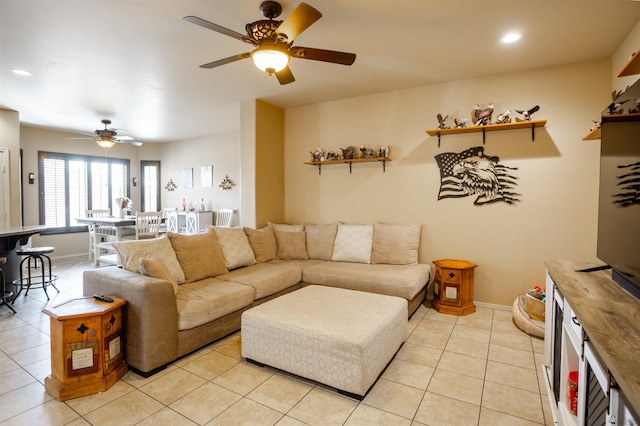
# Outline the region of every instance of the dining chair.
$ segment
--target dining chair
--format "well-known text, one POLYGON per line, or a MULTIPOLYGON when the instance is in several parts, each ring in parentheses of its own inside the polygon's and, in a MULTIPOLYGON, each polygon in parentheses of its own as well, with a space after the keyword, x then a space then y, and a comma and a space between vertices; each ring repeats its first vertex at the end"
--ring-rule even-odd
POLYGON ((135 219, 135 234, 128 236, 124 236, 123 239, 133 239, 137 240, 144 239, 156 238, 159 236, 160 226, 162 222, 162 212, 136 212, 135 219))
POLYGON ((194 211, 189 211, 186 213, 185 232, 187 234, 195 234, 199 233, 199 219, 198 212, 194 211))
POLYGON ((168 232, 172 232, 177 233, 179 232, 178 217, 178 213, 176 209, 165 209, 166 223, 166 228, 168 232))
MULTIPOLYGON (((96 232, 98 229, 98 234, 106 235, 105 234, 111 235, 106 232, 99 232, 103 230, 98 228, 103 228, 93 223, 89 223, 91 224, 87 224, 89 236, 89 249, 88 260, 90 261, 95 254, 96 236, 96 232)), ((87 209, 85 212, 87 218, 102 217, 107 217, 110 215, 110 211, 107 209, 87 209)), ((108 229, 104 229, 105 231, 108 229)))
POLYGON ((218 209, 216 216, 216 221, 215 226, 222 227, 229 227, 231 226, 234 210, 232 209, 218 209))

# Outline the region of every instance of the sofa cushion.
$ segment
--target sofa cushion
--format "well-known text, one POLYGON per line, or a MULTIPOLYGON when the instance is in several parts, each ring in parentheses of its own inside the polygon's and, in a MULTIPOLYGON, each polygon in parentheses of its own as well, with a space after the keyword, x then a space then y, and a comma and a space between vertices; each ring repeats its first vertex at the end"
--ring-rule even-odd
POLYGON ((212 278, 202 280, 182 285, 179 292, 176 296, 176 301, 178 313, 178 330, 190 329, 208 323, 252 304, 254 300, 254 288, 232 282, 223 281, 212 278))
POLYGON ((212 229, 205 233, 189 235, 168 232, 167 234, 185 276, 185 282, 192 282, 226 273, 228 272, 222 253, 217 240, 216 234, 212 229))
POLYGON ((306 235, 304 231, 294 232, 288 232, 275 230, 275 234, 277 245, 277 259, 307 259, 309 258, 306 247, 306 235))
POLYGON ((211 227, 217 235, 217 239, 225 261, 225 265, 229 270, 241 267, 255 264, 256 260, 248 239, 243 229, 239 228, 217 227, 211 227))
POLYGON ((260 263, 231 271, 227 274, 218 276, 217 279, 231 281, 249 286, 255 288, 255 300, 271 295, 287 288, 300 282, 301 278, 301 269, 294 265, 265 263, 260 263))
POLYGON ((342 262, 370 263, 373 237, 373 225, 352 225, 339 223, 338 227, 331 260, 342 262))
POLYGON ((316 259, 292 260, 274 259, 268 262, 270 264, 277 264, 292 265, 297 267, 303 270, 307 267, 327 262, 322 260, 316 259))
POLYGON ((139 261, 139 273, 148 276, 166 281, 172 284, 175 293, 177 294, 179 287, 177 282, 171 273, 171 272, 163 262, 155 258, 141 258, 139 261))
POLYGON ((302 273, 302 280, 309 284, 316 284, 397 296, 410 300, 429 282, 431 271, 430 266, 425 264, 411 265, 369 265, 358 263, 334 262, 326 262, 321 264, 310 266, 304 269, 302 273))
POLYGON ((293 232, 297 232, 304 231, 304 225, 302 224, 280 224, 276 223, 268 222, 268 225, 273 227, 274 231, 293 232))
POLYGON ((332 224, 305 224, 304 228, 306 235, 306 245, 309 258, 313 259, 330 260, 334 249, 334 243, 338 227, 337 223, 332 224))
POLYGON ((159 260, 164 263, 171 272, 177 283, 181 284, 185 282, 185 276, 169 238, 163 237, 157 239, 126 241, 121 241, 110 243, 116 251, 122 263, 123 269, 133 272, 139 272, 139 260, 142 258, 154 258, 159 260))
POLYGON ((378 223, 373 223, 373 239, 371 259, 371 263, 380 264, 414 265, 418 263, 418 253, 421 228, 421 224, 405 225, 398 225, 378 223))
POLYGON ((267 226, 260 229, 244 228, 243 229, 246 234, 255 257, 256 262, 263 263, 276 258, 277 254, 277 244, 272 226, 267 226))

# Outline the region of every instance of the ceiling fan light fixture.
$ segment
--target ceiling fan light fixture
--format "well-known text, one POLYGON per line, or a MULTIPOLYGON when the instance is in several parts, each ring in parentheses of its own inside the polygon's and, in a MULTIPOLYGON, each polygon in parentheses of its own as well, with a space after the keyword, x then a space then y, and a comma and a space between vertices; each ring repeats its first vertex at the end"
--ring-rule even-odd
POLYGON ((102 137, 96 141, 99 146, 105 149, 107 149, 113 147, 115 143, 113 141, 110 137, 104 137, 105 136, 102 137))
POLYGON ((251 54, 252 60, 257 68, 268 73, 270 75, 278 72, 284 69, 288 64, 290 56, 286 50, 275 45, 266 45, 256 48, 251 54))

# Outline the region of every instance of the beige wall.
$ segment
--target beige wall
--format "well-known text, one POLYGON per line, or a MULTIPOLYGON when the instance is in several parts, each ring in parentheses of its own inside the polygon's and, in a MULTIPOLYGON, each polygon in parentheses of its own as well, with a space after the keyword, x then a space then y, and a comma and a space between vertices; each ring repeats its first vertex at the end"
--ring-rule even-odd
POLYGON ((633 84, 638 79, 639 75, 627 76, 618 78, 617 75, 635 52, 637 52, 640 47, 640 22, 638 22, 612 56, 612 62, 611 77, 613 90, 620 91, 633 84))
POLYGON ((557 258, 595 260, 597 213, 597 193, 599 141, 580 141, 610 99, 610 61, 606 59, 552 68, 427 86, 289 109, 285 113, 285 220, 291 223, 305 222, 326 223, 338 221, 353 223, 389 222, 423 224, 419 259, 425 263, 444 258, 466 259, 477 263, 475 300, 509 306, 517 296, 536 285, 544 285, 544 259, 557 258), (515 172, 519 179, 518 192, 522 194, 522 202, 514 207, 501 203, 474 207, 472 197, 438 200, 439 171, 433 156, 446 152, 459 152, 482 144, 481 134, 443 136, 440 149, 436 137, 427 136, 424 130, 437 127, 436 113, 442 113, 454 117, 469 116, 474 103, 484 104, 493 100, 496 110, 529 108, 539 103, 541 109, 533 118, 548 120, 546 128, 537 130, 533 144, 529 129, 486 134, 485 154, 499 156, 502 164, 520 168, 515 172), (337 150, 341 147, 362 145, 376 148, 388 144, 392 160, 384 174, 381 165, 375 163, 354 165, 352 175, 345 165, 324 166, 320 177, 316 168, 303 164, 314 147, 337 150))
POLYGON ((9 200, 9 217, 6 223, 13 227, 21 225, 21 203, 19 187, 20 183, 20 134, 19 113, 15 111, 0 109, 0 147, 9 149, 9 194, 5 194, 9 200))

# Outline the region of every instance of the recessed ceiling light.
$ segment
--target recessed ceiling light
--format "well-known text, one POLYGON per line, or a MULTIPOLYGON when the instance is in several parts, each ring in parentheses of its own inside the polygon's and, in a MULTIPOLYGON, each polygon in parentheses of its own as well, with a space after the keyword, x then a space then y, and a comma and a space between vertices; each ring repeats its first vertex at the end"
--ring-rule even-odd
POLYGON ((501 43, 510 44, 508 43, 513 43, 521 39, 522 35, 519 33, 513 32, 505 34, 501 39, 500 38, 501 43))
POLYGON ((31 76, 32 74, 32 73, 26 70, 18 69, 14 69, 11 71, 15 74, 22 76, 31 76))

